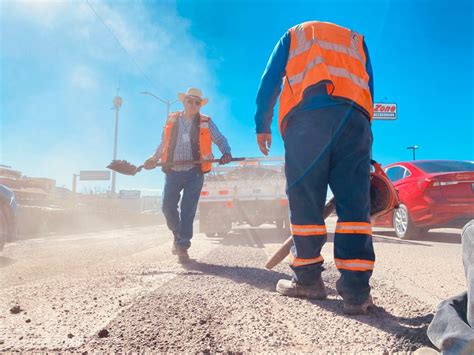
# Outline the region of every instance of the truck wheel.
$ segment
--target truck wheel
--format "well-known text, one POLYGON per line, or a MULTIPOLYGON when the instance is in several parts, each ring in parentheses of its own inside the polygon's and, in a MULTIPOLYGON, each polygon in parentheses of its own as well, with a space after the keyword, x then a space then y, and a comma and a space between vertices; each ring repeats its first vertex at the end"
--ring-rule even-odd
POLYGON ((209 238, 213 238, 216 237, 216 233, 212 233, 208 232, 204 234, 209 238))

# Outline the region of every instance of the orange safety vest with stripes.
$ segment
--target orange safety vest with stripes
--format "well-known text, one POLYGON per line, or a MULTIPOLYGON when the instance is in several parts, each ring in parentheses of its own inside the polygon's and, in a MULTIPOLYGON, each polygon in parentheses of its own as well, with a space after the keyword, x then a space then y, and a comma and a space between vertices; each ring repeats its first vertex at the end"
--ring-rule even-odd
MULTIPOLYGON (((212 147, 212 142, 210 129, 209 127, 210 117, 200 114, 199 115, 199 120, 197 154, 193 159, 206 160, 213 160, 212 147)), ((170 114, 165 125, 164 130, 163 145, 161 158, 161 162, 169 162, 173 161, 173 157, 171 153, 173 152, 176 145, 176 133, 174 133, 177 127, 175 125, 182 112, 175 112, 170 114)), ((201 163, 200 165, 202 173, 208 173, 212 168, 212 163, 201 163)))
POLYGON ((371 120, 373 115, 373 100, 368 83, 369 76, 366 70, 366 57, 363 46, 363 36, 346 28, 327 22, 309 21, 290 28, 290 49, 286 69, 286 73, 279 105, 279 128, 281 133, 285 131, 287 114, 302 101, 305 89, 321 82, 325 82, 328 95, 345 98, 354 102, 367 112, 371 120))

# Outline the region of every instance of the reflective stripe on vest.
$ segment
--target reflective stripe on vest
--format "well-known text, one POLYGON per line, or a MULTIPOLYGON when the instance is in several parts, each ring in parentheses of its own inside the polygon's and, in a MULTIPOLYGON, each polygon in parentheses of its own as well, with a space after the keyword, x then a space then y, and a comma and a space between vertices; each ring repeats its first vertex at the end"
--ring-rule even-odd
POLYGON ((357 33, 351 31, 351 47, 348 47, 341 44, 333 43, 327 41, 315 39, 307 40, 304 31, 300 31, 297 35, 298 41, 298 47, 297 47, 289 52, 289 60, 296 56, 310 49, 313 44, 318 44, 322 48, 339 52, 353 57, 361 61, 365 66, 365 60, 360 54, 357 49, 357 33))
MULTIPOLYGON (((198 136, 199 144, 199 148, 200 160, 213 160, 212 147, 212 142, 211 135, 209 127, 209 123, 210 117, 200 114, 200 120, 198 136)), ((161 161, 164 162, 171 161, 173 158, 168 156, 170 151, 171 137, 172 131, 174 126, 181 114, 180 112, 175 112, 170 114, 165 125, 164 129, 163 148, 162 152, 161 161)), ((209 172, 212 168, 212 163, 201 163, 201 171, 204 173, 209 172)))
POLYGON ((326 235, 326 229, 325 225, 297 225, 291 224, 290 226, 292 234, 298 236, 307 236, 322 235, 326 235))
POLYGON ((373 113, 373 102, 368 84, 369 76, 365 68, 366 62, 365 52, 363 46, 363 36, 345 28, 329 23, 313 21, 298 25, 290 29, 290 48, 288 61, 286 67, 286 75, 280 100, 279 111, 279 127, 282 134, 286 124, 286 115, 302 101, 304 89, 322 82, 326 83, 326 87, 328 95, 344 98, 354 102, 367 112, 371 120, 373 113))
POLYGON ((371 236, 372 234, 371 224, 370 223, 362 222, 338 222, 336 228, 336 233, 345 234, 365 234, 371 236))
POLYGON ((375 262, 370 260, 356 259, 342 260, 344 259, 333 259, 335 260, 335 264, 338 269, 341 269, 353 271, 369 271, 374 269, 374 266, 375 262))

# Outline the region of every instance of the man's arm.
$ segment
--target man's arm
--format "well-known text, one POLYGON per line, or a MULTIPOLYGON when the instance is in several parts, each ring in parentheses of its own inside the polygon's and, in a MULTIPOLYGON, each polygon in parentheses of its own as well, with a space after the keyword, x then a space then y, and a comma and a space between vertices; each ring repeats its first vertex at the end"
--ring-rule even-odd
POLYGON ((217 127, 213 122, 211 119, 209 122, 209 127, 211 135, 211 139, 213 143, 217 145, 222 154, 222 156, 220 159, 220 164, 226 164, 230 162, 232 158, 231 151, 231 149, 226 138, 221 134, 217 127))
POLYGON ((271 133, 271 125, 273 114, 275 104, 281 91, 282 81, 286 71, 286 66, 288 58, 290 45, 290 34, 288 30, 281 38, 276 45, 269 59, 261 80, 256 99, 257 109, 255 114, 256 132, 257 134, 266 133, 271 133))
POLYGON ((210 120, 209 123, 209 127, 211 135, 211 139, 213 143, 217 145, 219 149, 222 154, 231 154, 231 149, 229 145, 227 140, 218 129, 216 125, 214 124, 212 120, 210 120))

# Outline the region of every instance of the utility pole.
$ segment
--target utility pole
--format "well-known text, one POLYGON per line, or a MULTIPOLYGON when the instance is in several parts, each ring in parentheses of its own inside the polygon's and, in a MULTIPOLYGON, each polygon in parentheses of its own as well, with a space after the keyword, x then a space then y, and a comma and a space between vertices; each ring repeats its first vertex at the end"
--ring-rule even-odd
MULTIPOLYGON (((114 150, 113 155, 113 160, 117 160, 117 152, 118 132, 119 110, 121 108, 122 104, 122 98, 118 95, 119 89, 117 89, 117 94, 114 98, 113 103, 116 115, 115 126, 114 150)), ((111 191, 112 195, 115 195, 116 185, 116 173, 114 170, 112 173, 112 182, 111 191)))
POLYGON ((407 147, 408 151, 409 150, 411 149, 413 154, 413 159, 415 162, 416 158, 415 153, 416 149, 420 148, 416 145, 412 146, 407 147))
POLYGON ((152 93, 148 92, 144 91, 146 92, 141 92, 141 94, 148 95, 149 95, 153 97, 159 101, 166 105, 167 109, 167 117, 169 116, 170 106, 178 101, 177 99, 172 101, 171 100, 167 100, 163 99, 152 93))

